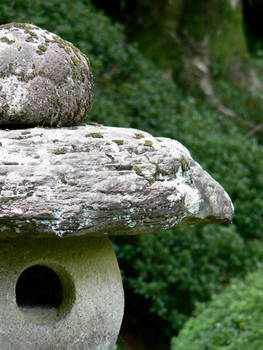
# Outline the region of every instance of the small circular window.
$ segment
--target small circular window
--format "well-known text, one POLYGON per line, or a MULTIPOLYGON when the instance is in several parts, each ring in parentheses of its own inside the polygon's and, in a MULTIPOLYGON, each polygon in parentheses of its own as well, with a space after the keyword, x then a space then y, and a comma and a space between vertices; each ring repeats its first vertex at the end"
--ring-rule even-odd
POLYGON ((37 323, 44 323, 53 321, 59 318, 67 310, 68 310, 74 299, 74 286, 68 274, 63 269, 53 269, 44 265, 36 265, 29 267, 22 272, 19 277, 16 284, 16 301, 19 308, 26 318, 37 323))

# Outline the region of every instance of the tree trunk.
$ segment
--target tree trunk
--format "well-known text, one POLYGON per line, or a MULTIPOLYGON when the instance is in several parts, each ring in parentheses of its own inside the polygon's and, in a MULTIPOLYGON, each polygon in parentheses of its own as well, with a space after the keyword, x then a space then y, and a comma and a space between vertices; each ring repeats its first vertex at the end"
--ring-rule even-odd
POLYGON ((124 5, 119 12, 113 9, 110 3, 103 0, 96 0, 106 11, 116 19, 125 23, 126 30, 129 40, 138 42, 140 48, 146 56, 156 63, 160 68, 164 69, 163 79, 173 79, 190 94, 198 94, 223 114, 230 117, 243 127, 249 128, 249 134, 260 131, 262 127, 251 121, 246 120, 222 104, 220 92, 215 93, 215 88, 217 81, 227 81, 246 94, 259 92, 258 96, 262 95, 263 88, 251 65, 250 57, 244 32, 243 14, 246 8, 242 9, 242 0, 158 0, 154 1, 146 0, 123 0, 124 5))
POLYGON ((185 0, 182 8, 179 25, 177 31, 177 36, 179 40, 177 47, 177 60, 175 63, 176 77, 181 84, 189 91, 200 91, 214 103, 219 103, 214 93, 212 79, 218 76, 229 79, 234 84, 242 88, 253 92, 261 87, 259 80, 256 77, 250 63, 250 59, 243 31, 242 6, 240 0, 211 0, 207 1, 197 0, 185 0))
MULTIPOLYGON (((126 0, 126 5, 117 15, 116 11, 114 17, 126 23, 129 40, 138 41, 141 49, 146 55, 169 73, 169 68, 174 71, 175 80, 189 92, 201 92, 213 104, 218 105, 219 101, 214 92, 213 86, 214 80, 220 77, 228 80, 240 88, 253 93, 262 87, 251 66, 249 54, 243 28, 243 21, 242 0, 181 0, 165 1, 157 0, 153 2, 138 0, 126 0), (133 15, 129 16, 129 9, 132 3, 134 9, 133 15)), ((166 78, 171 74, 164 74, 166 78)))

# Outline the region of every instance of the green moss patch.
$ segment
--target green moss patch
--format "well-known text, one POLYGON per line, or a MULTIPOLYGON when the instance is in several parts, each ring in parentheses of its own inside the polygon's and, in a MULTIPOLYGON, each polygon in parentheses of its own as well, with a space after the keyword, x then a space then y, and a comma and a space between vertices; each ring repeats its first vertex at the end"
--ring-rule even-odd
POLYGON ((145 146, 149 147, 153 147, 153 142, 150 140, 146 140, 144 143, 145 146))
POLYGON ((64 154, 68 153, 66 152, 68 151, 64 148, 60 148, 56 150, 53 152, 53 153, 57 155, 64 154))
POLYGON ((4 161, 3 164, 6 165, 19 165, 19 163, 17 162, 8 161, 4 161))
POLYGON ((74 56, 70 56, 71 59, 75 66, 78 66, 79 64, 79 60, 74 56))
POLYGON ((136 133, 135 136, 136 139, 141 139, 145 137, 145 135, 141 133, 136 133))
POLYGON ((38 45, 38 50, 36 52, 40 55, 41 55, 46 52, 47 48, 47 46, 43 45, 38 45))
POLYGON ((10 45, 11 44, 15 43, 15 41, 13 40, 11 40, 6 37, 2 37, 1 39, 0 37, 0 41, 6 43, 10 45))
POLYGON ((111 140, 114 142, 118 145, 123 145, 124 143, 124 141, 122 140, 111 140))
POLYGON ((188 162, 183 158, 181 162, 182 170, 184 172, 188 171, 190 168, 189 162, 188 162))
POLYGON ((93 133, 90 133, 85 135, 85 137, 100 138, 104 138, 102 134, 97 132, 93 133))
POLYGON ((143 177, 150 185, 154 183, 156 181, 154 177, 150 177, 143 173, 143 171, 138 166, 134 166, 133 169, 136 173, 139 176, 143 177))

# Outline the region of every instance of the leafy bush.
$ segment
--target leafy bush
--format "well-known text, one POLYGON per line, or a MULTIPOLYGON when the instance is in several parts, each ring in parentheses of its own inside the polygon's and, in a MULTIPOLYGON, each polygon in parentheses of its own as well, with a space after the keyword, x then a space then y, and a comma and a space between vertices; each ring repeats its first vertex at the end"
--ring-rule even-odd
POLYGON ((262 232, 262 220, 263 200, 256 194, 262 191, 263 178, 261 161, 263 149, 254 139, 245 141, 243 136, 231 122, 208 108, 200 105, 192 98, 184 99, 177 105, 177 115, 175 121, 171 121, 169 125, 163 125, 162 135, 173 137, 182 142, 191 149, 193 155, 226 189, 230 193, 236 208, 236 215, 232 226, 185 226, 161 233, 157 236, 151 235, 138 238, 135 246, 127 239, 116 239, 118 256, 120 264, 124 269, 125 283, 137 293, 143 295, 149 302, 147 307, 168 322, 169 326, 165 325, 165 331, 169 333, 172 329, 178 330, 191 313, 196 302, 208 300, 211 294, 219 291, 234 277, 241 277, 256 266, 263 256, 263 247, 261 241, 254 238, 261 238, 262 232))
POLYGON ((234 280, 231 285, 220 295, 215 297, 212 302, 207 305, 209 306, 200 305, 198 310, 199 316, 188 321, 178 337, 172 340, 171 350, 228 350, 258 350, 263 348, 263 321, 262 317, 263 309, 263 271, 262 267, 255 273, 249 274, 245 281, 239 282, 234 280))
MULTIPOLYGON (((201 162, 202 166, 208 170, 214 178, 220 182, 229 193, 235 205, 236 212, 234 220, 238 233, 242 234, 245 238, 262 238, 263 226, 262 218, 263 212, 263 200, 257 195, 262 191, 263 183, 263 174, 261 170, 263 166, 263 148, 257 143, 256 139, 245 139, 244 136, 230 120, 211 110, 205 105, 199 105, 192 99, 181 102, 181 112, 183 116, 176 118, 176 127, 183 132, 172 135, 186 145, 190 149, 193 156, 201 162)), ((213 230, 217 230, 216 226, 213 230)))
MULTIPOLYGON (((116 24, 95 9, 90 0, 63 0, 47 0, 43 1, 23 0, 2 0, 0 4, 0 22, 30 22, 54 32, 78 46, 90 59, 95 79, 94 106, 87 119, 110 125, 141 128, 156 135, 175 138, 184 143, 191 151, 193 155, 225 188, 230 193, 236 208, 236 217, 232 226, 209 226, 181 227, 155 235, 140 237, 131 241, 127 238, 115 238, 114 242, 124 277, 125 286, 144 297, 144 306, 140 306, 141 313, 151 311, 166 321, 166 331, 171 334, 180 328, 190 314, 196 302, 207 300, 211 294, 218 291, 235 276, 241 277, 249 270, 254 268, 259 260, 263 257, 262 246, 258 240, 262 235, 263 199, 258 195, 263 189, 263 150, 254 139, 245 140, 242 134, 232 122, 193 98, 186 98, 173 82, 162 78, 162 72, 157 70, 151 62, 147 61, 135 46, 126 44, 121 25, 116 24)), ((138 313, 134 317, 140 317, 138 313)))
POLYGON ((145 312, 150 305, 150 311, 158 315, 166 322, 163 331, 170 336, 173 330, 178 331, 191 313, 196 302, 209 300, 212 293, 218 292, 234 277, 241 277, 256 266, 260 255, 263 255, 261 244, 256 242, 246 243, 242 237, 236 233, 234 225, 231 227, 223 226, 216 228, 209 226, 196 228, 192 227, 185 228, 181 227, 155 235, 148 235, 137 238, 137 242, 133 243, 124 238, 115 239, 118 258, 120 265, 124 271, 124 283, 146 299, 145 305, 141 307, 141 312, 145 312))

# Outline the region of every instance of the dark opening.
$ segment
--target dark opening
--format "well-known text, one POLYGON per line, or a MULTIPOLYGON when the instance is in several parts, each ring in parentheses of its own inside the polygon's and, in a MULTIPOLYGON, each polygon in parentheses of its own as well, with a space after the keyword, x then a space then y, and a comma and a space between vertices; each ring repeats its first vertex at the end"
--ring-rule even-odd
POLYGON ((55 308, 58 309, 62 303, 63 297, 63 290, 61 282, 58 275, 51 269, 45 266, 41 265, 35 265, 24 270, 19 277, 16 286, 16 300, 17 304, 20 308, 27 307, 55 308))

